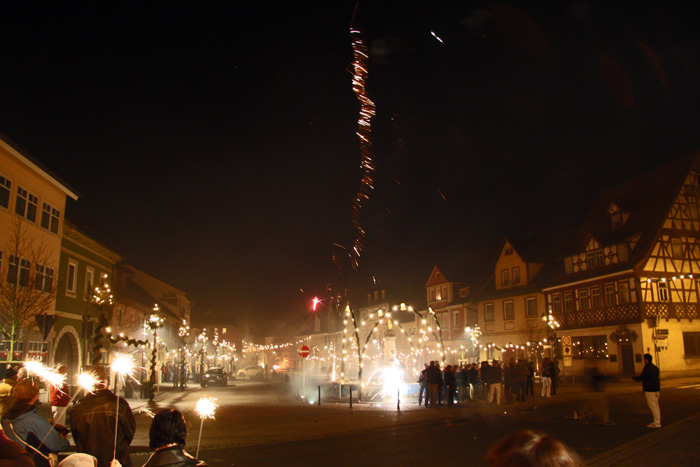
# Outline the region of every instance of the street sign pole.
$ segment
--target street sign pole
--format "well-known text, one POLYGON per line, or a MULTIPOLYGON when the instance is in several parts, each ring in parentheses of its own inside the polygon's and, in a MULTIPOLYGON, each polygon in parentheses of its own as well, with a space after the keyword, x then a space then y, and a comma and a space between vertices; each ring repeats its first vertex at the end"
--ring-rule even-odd
POLYGON ((306 359, 310 352, 309 346, 303 345, 298 351, 299 356, 303 359, 302 374, 302 399, 305 399, 306 391, 305 392, 306 378, 306 359))

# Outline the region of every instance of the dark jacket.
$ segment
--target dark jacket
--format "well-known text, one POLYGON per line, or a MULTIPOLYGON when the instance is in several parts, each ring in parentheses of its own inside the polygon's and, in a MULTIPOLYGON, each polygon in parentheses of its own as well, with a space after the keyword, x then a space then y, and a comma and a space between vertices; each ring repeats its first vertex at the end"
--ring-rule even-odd
POLYGON ((445 385, 454 388, 456 385, 456 377, 454 371, 450 368, 445 370, 443 373, 444 381, 445 385))
POLYGON ((638 381, 642 381, 643 392, 659 392, 660 388, 659 369, 652 362, 645 364, 645 365, 640 376, 635 376, 634 380, 638 381))
POLYGON ((491 384, 502 383, 503 381, 503 368, 499 365, 491 365, 490 369, 488 374, 489 378, 488 382, 491 384))
POLYGON ((428 384, 442 384, 442 373, 437 366, 429 366, 426 371, 426 378, 428 384))
MULTIPOLYGON (((71 430, 78 451, 93 455, 98 459, 98 467, 109 467, 114 453, 115 425, 116 421, 115 414, 117 398, 109 389, 102 389, 93 394, 86 395, 72 410, 70 414, 71 430)), ((116 456, 123 467, 131 467, 132 463, 129 453, 129 446, 134 436, 135 428, 135 420, 128 404, 123 398, 119 398, 119 423, 116 456)))
POLYGON ((203 461, 199 461, 186 452, 181 444, 161 449, 154 452, 143 467, 162 467, 166 466, 171 467, 205 467, 208 465, 203 461))
POLYGON ((476 384, 478 381, 478 370, 472 367, 471 366, 468 370, 468 377, 467 381, 471 384, 476 384))
POLYGON ((69 449, 69 442, 59 434, 45 418, 37 414, 38 405, 30 405, 26 403, 15 403, 2 418, 3 431, 9 439, 20 444, 32 458, 37 467, 48 466, 48 461, 34 450, 26 446, 23 441, 38 449, 44 454, 60 452, 69 449))

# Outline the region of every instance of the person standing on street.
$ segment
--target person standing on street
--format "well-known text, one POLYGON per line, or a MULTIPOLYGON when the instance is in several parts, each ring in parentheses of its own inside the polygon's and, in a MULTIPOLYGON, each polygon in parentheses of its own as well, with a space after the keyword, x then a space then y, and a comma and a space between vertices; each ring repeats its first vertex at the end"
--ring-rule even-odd
POLYGON ((119 398, 118 414, 116 414, 118 396, 108 389, 109 384, 107 371, 104 366, 97 366, 92 369, 100 382, 97 386, 97 391, 82 398, 80 402, 70 412, 71 431, 78 451, 95 456, 98 460, 98 467, 109 467, 114 458, 120 462, 123 467, 132 467, 132 462, 129 451, 129 447, 134 437, 136 425, 135 420, 129 405, 123 398, 119 398), (115 416, 119 419, 118 423, 116 457, 114 449, 116 421, 115 416))
POLYGON ((440 368, 437 366, 435 361, 431 361, 429 366, 426 371, 426 378, 428 389, 430 407, 433 408, 435 407, 436 401, 438 394, 438 388, 442 381, 442 374, 440 368))
POLYGON ((422 405, 423 399, 425 399, 425 405, 427 408, 429 399, 428 392, 427 383, 427 379, 426 372, 427 374, 427 369, 429 365, 425 362, 424 367, 419 376, 418 382, 420 386, 419 385, 419 390, 418 405, 422 405))
POLYGON ((647 404, 651 411, 653 416, 653 422, 646 426, 650 428, 661 428, 661 420, 659 404, 660 390, 659 368, 652 363, 653 359, 651 354, 647 353, 643 355, 645 365, 640 375, 633 377, 634 380, 642 382, 642 387, 646 397, 647 404))
POLYGON ((502 390, 503 374, 503 370, 498 360, 494 360, 489 372, 489 395, 488 402, 491 403, 496 402, 499 406, 501 403, 502 390))

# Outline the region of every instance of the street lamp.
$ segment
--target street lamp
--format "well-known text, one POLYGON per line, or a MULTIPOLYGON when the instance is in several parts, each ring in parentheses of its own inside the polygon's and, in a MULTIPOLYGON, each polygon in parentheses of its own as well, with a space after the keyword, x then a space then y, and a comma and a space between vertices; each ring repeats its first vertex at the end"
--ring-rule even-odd
POLYGON ((204 356, 206 352, 206 343, 208 339, 205 328, 197 337, 197 341, 201 343, 202 347, 200 351, 200 382, 202 381, 204 370, 204 356))
POLYGON ((159 308, 158 304, 154 304, 153 311, 146 323, 146 325, 151 332, 153 332, 153 337, 154 335, 151 362, 151 372, 150 383, 149 402, 153 401, 155 393, 155 387, 157 379, 156 376, 156 371, 157 351, 158 345, 157 330, 164 325, 164 318, 158 315, 159 308))
POLYGON ((556 354, 556 350, 557 336, 556 329, 560 328, 560 323, 556 320, 550 308, 547 313, 542 313, 541 319, 547 323, 547 336, 546 341, 550 346, 550 358, 554 358, 556 354))
POLYGON ((181 346, 179 350, 180 358, 180 366, 179 373, 178 377, 181 390, 183 390, 186 383, 185 358, 183 352, 186 345, 186 340, 190 333, 190 327, 187 323, 187 319, 183 319, 182 324, 179 329, 178 334, 181 339, 181 346))

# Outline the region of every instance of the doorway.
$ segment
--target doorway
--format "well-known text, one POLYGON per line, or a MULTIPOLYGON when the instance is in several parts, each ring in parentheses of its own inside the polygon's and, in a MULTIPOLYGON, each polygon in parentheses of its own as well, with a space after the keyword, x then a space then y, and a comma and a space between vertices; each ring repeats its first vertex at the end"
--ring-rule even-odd
POLYGON ((622 363, 622 376, 627 377, 631 377, 635 375, 634 359, 633 348, 632 344, 620 344, 620 351, 622 363))

